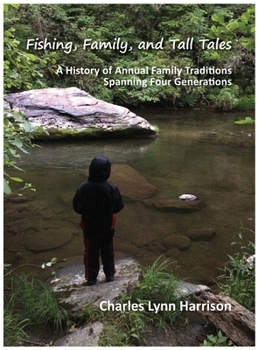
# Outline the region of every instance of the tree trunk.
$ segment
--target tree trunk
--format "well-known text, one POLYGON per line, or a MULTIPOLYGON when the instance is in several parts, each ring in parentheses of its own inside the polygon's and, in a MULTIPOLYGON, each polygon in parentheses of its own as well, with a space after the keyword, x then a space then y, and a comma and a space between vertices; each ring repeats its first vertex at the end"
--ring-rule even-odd
POLYGON ((238 346, 255 346, 255 314, 248 310, 232 299, 228 296, 221 293, 217 295, 207 291, 203 291, 198 295, 193 295, 192 297, 195 304, 205 304, 206 308, 200 307, 200 310, 197 306, 196 310, 204 316, 219 329, 230 339, 238 346), (217 311, 217 304, 219 309, 226 306, 226 303, 229 307, 230 311, 217 311), (216 307, 216 311, 212 311, 213 303, 216 307), (211 307, 206 307, 208 303, 211 307))

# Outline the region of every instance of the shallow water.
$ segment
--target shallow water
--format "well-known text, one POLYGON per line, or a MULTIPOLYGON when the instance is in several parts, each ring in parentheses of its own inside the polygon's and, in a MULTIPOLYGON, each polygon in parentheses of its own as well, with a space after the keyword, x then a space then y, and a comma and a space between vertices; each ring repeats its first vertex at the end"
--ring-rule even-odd
MULTIPOLYGON (((241 223, 245 226, 244 243, 254 240, 254 203, 255 197, 254 150, 253 143, 249 142, 254 135, 253 126, 234 125, 234 120, 244 118, 236 114, 218 114, 207 112, 181 112, 164 110, 156 111, 134 111, 159 127, 159 134, 157 138, 95 140, 80 142, 43 143, 41 148, 30 149, 30 156, 24 155, 19 163, 26 171, 23 177, 26 182, 31 182, 37 189, 36 196, 39 202, 37 216, 41 209, 49 212, 39 217, 39 225, 43 226, 50 222, 59 230, 63 230, 70 225, 78 225, 79 218, 72 210, 70 199, 80 183, 86 178, 87 168, 92 158, 97 155, 107 155, 112 163, 127 164, 136 170, 157 188, 156 196, 164 198, 175 198, 183 193, 191 193, 204 200, 206 204, 204 209, 191 213, 163 212, 148 208, 140 201, 125 201, 125 208, 118 215, 118 222, 115 237, 116 257, 133 256, 143 264, 154 262, 161 255, 175 259, 177 267, 176 273, 182 278, 188 278, 194 282, 213 284, 216 277, 222 273, 221 268, 228 259, 226 254, 235 254, 238 246, 230 244, 237 239, 241 223), (210 241, 193 241, 188 249, 181 251, 175 248, 169 249, 163 243, 163 238, 173 234, 182 235, 193 229, 207 229, 214 228, 217 234, 210 241), (241 131, 244 142, 239 142, 239 137, 233 136, 241 131)), ((61 264, 68 265, 76 262, 82 263, 83 248, 82 241, 82 234, 78 228, 78 233, 67 243, 53 250, 33 252, 29 249, 27 240, 31 237, 28 232, 5 235, 5 262, 12 262, 13 266, 24 265, 21 269, 35 270, 27 264, 40 265, 55 256, 60 260, 67 259, 61 264), (9 238, 16 241, 15 246, 10 243, 9 238)), ((26 215, 22 222, 26 222, 26 215)))

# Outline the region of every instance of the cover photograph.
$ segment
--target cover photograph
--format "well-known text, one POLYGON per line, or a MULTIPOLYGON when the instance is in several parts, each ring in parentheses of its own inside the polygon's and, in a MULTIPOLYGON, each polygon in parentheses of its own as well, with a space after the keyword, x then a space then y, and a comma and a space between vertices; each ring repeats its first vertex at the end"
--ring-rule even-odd
POLYGON ((3 4, 3 92, 4 226, 3 244, 4 258, 3 286, 4 300, 4 346, 169 346, 255 346, 255 53, 255 3, 132 3, 42 2, 44 3, 3 4))

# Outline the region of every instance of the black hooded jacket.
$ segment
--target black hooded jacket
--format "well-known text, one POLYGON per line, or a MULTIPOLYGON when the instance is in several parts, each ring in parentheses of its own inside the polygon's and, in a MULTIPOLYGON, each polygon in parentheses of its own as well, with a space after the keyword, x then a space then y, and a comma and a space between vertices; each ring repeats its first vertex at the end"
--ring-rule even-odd
POLYGON ((111 170, 111 163, 107 157, 99 156, 93 159, 90 165, 88 181, 81 184, 76 193, 73 200, 73 207, 75 212, 82 215, 82 219, 84 234, 86 237, 90 237, 110 232, 113 227, 115 216, 114 214, 122 210, 124 206, 118 187, 113 183, 107 181, 110 176, 111 170))

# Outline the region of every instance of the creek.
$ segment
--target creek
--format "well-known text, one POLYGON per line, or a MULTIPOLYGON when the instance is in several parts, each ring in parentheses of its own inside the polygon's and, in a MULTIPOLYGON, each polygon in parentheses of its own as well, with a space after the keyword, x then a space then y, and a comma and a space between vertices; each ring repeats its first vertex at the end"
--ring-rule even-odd
MULTIPOLYGON (((135 258, 143 265, 152 263, 162 255, 175 260, 176 275, 191 282, 215 285, 216 277, 222 274, 222 268, 228 260, 228 254, 233 255, 239 250, 239 246, 231 243, 238 241, 241 224, 245 227, 242 244, 254 240, 255 200, 255 168, 254 125, 235 125, 234 121, 248 116, 253 117, 250 113, 217 113, 209 111, 178 111, 166 109, 157 110, 139 110, 134 112, 148 120, 151 124, 159 127, 159 135, 155 138, 139 138, 99 139, 83 141, 47 142, 40 144, 41 148, 37 147, 30 150, 30 155, 23 154, 17 164, 27 172, 11 171, 11 175, 21 177, 36 188, 36 192, 27 193, 12 202, 5 201, 5 222, 4 259, 20 272, 32 272, 43 278, 50 274, 51 269, 41 269, 41 265, 57 256, 58 262, 53 269, 60 267, 83 262, 83 238, 79 226, 80 217, 72 210, 72 198, 78 186, 87 179, 87 172, 90 161, 95 155, 104 155, 110 158, 112 164, 126 164, 135 170, 157 189, 155 196, 161 198, 177 198, 182 194, 193 194, 204 201, 206 207, 194 212, 164 212, 145 206, 141 200, 130 200, 125 197, 125 207, 117 217, 117 226, 115 236, 116 258, 130 256, 135 258), (212 229, 216 232, 215 236, 208 240, 191 241, 190 247, 181 250, 174 247, 166 247, 164 238, 173 235, 185 235, 193 229, 200 230, 212 229), (45 234, 48 234, 49 249, 41 249, 45 234)), ((135 188, 139 183, 132 178, 135 188)))

